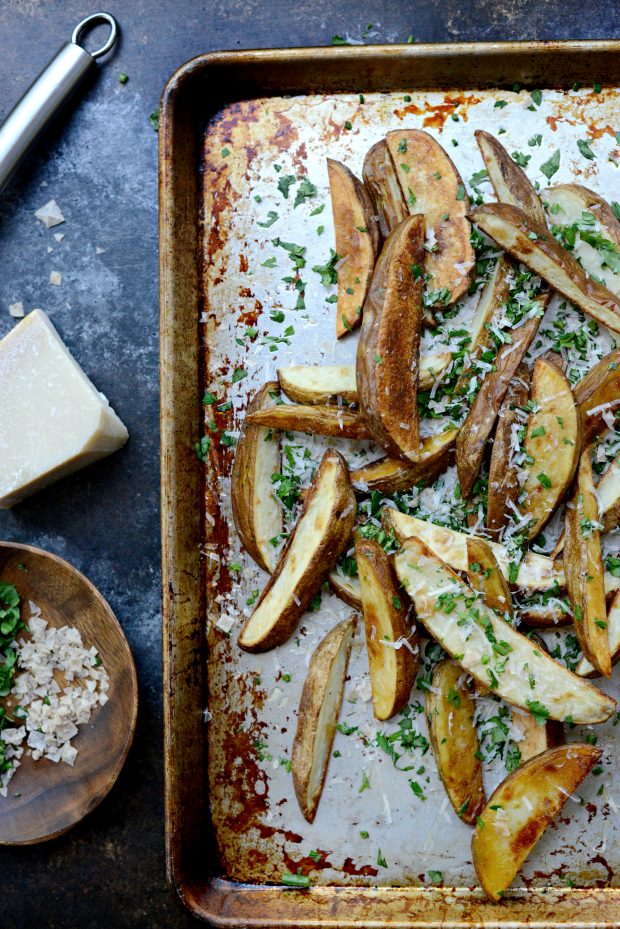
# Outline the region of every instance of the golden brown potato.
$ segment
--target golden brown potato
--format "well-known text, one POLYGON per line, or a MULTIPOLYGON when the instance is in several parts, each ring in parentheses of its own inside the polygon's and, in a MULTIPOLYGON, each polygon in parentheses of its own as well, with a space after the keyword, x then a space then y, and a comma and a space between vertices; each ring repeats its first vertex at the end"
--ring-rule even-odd
POLYGON ((594 487, 589 449, 581 455, 578 473, 571 498, 567 504, 565 516, 564 564, 568 592, 574 615, 575 630, 584 655, 601 674, 607 677, 611 677, 611 660, 608 633, 603 561, 598 527, 599 521, 598 503, 594 487))
POLYGON ((340 260, 338 268, 338 294, 336 328, 336 334, 339 339, 360 324, 363 305, 370 282, 380 242, 380 237, 374 206, 365 187, 343 163, 327 158, 327 164, 335 232, 336 251, 340 260))
POLYGON ((357 439, 370 438, 370 433, 365 422, 357 411, 342 407, 315 405, 281 404, 266 409, 258 410, 246 416, 246 422, 281 430, 298 431, 327 436, 357 439))
POLYGON ((468 565, 467 572, 469 583, 473 590, 479 593, 487 605, 497 612, 512 616, 513 611, 512 596, 508 584, 488 543, 479 537, 472 536, 466 539, 468 565))
POLYGON ((620 410, 620 348, 617 348, 605 356, 591 368, 581 381, 577 383, 574 389, 575 399, 579 406, 583 429, 584 445, 589 445, 597 435, 605 433, 609 428, 605 420, 620 410))
POLYGON ((361 589, 358 577, 349 577, 339 573, 336 569, 329 572, 328 577, 329 582, 335 594, 342 600, 349 605, 358 610, 362 609, 361 589))
POLYGON ((290 535, 276 567, 261 594, 252 613, 241 630, 239 641, 240 647, 251 652, 266 651, 286 641, 295 629, 299 620, 322 583, 327 573, 335 564, 349 542, 356 515, 356 500, 350 484, 347 466, 339 453, 329 449, 324 454, 294 530, 290 535))
POLYGON ((587 744, 572 743, 565 746, 553 748, 535 757, 507 777, 493 793, 481 814, 472 841, 473 862, 484 891, 491 900, 498 901, 509 887, 521 866, 553 819, 601 757, 601 751, 587 744))
POLYGON ((506 204, 484 204, 474 209, 470 214, 470 219, 503 248, 545 280, 548 284, 599 322, 620 333, 620 298, 588 276, 572 255, 556 242, 549 230, 532 220, 519 208, 506 204))
POLYGON ((482 767, 479 757, 479 740, 474 722, 475 705, 471 690, 465 683, 467 676, 457 662, 442 659, 435 667, 432 676, 432 689, 426 693, 426 715, 431 746, 440 776, 453 809, 464 822, 473 825, 484 807, 486 802, 482 778, 482 767))
POLYGON ((555 628, 573 624, 571 614, 565 612, 558 606, 539 604, 535 604, 519 609, 519 615, 521 622, 531 628, 555 628))
POLYGON ((364 314, 357 352, 356 372, 358 396, 362 418, 375 441, 391 456, 415 459, 420 453, 419 424, 417 398, 419 362, 420 321, 422 301, 422 277, 411 269, 424 266, 424 219, 420 216, 412 216, 399 225, 388 237, 377 262, 364 308, 364 314))
MULTIPOLYGON (((513 342, 502 345, 495 358, 494 365, 495 369, 487 374, 484 378, 457 437, 456 452, 457 471, 462 494, 466 498, 470 497, 483 460, 487 442, 493 430, 498 413, 510 384, 539 327, 540 317, 530 317, 520 326, 512 331, 513 342)), ((545 309, 548 298, 547 294, 538 297, 538 303, 545 309)))
POLYGON ((487 511, 486 522, 488 529, 497 532, 505 526, 514 511, 512 507, 516 505, 520 490, 516 465, 511 465, 513 428, 519 425, 517 409, 524 406, 529 397, 530 374, 526 365, 520 364, 508 388, 498 414, 489 466, 487 511))
MULTIPOLYGON (((393 530, 400 541, 416 536, 443 561, 456 571, 466 572, 468 568, 467 551, 467 541, 473 536, 408 515, 386 506, 381 513, 386 530, 393 530)), ((525 557, 519 565, 514 586, 529 591, 545 590, 557 583, 562 589, 565 585, 564 571, 560 563, 554 563, 549 557, 527 550, 525 557)), ((495 557, 504 576, 510 583, 510 557, 506 548, 500 543, 489 541, 488 544, 495 557)))
MULTIPOLYGON (((564 728, 562 722, 555 720, 548 720, 539 719, 530 713, 525 713, 521 711, 513 711, 512 716, 513 727, 521 729, 522 738, 516 742, 520 755, 520 763, 524 764, 532 758, 544 751, 564 743, 564 728)), ((542 638, 534 633, 530 635, 530 640, 537 648, 547 654, 548 650, 542 638)))
POLYGON ((394 163, 388 149, 385 139, 381 139, 369 150, 365 158, 363 168, 363 179, 373 198, 377 208, 381 236, 386 239, 395 227, 401 223, 409 214, 407 204, 398 180, 394 163))
POLYGON ((414 603, 416 616, 435 640, 473 677, 508 702, 539 717, 562 720, 571 715, 575 723, 596 723, 608 719, 616 709, 615 701, 552 659, 500 617, 445 564, 417 538, 406 539, 394 556, 396 574, 414 603))
MULTIPOLYGON (((612 596, 611 603, 607 612, 607 627, 612 666, 616 664, 620 658, 620 590, 616 590, 612 596)), ((583 657, 578 665, 576 673, 584 677, 590 678, 600 676, 599 672, 592 665, 587 658, 583 657)))
POLYGON ((422 480, 431 482, 451 464, 458 430, 455 428, 443 433, 423 439, 421 443, 421 450, 418 461, 409 463, 397 458, 381 458, 351 473, 351 480, 354 488, 364 491, 379 490, 386 493, 408 490, 422 480))
POLYGON ((492 185, 499 202, 511 204, 520 208, 535 221, 543 226, 546 224, 545 214, 540 200, 527 176, 521 167, 516 164, 507 151, 495 137, 482 130, 476 130, 475 135, 482 156, 492 185))
POLYGON ((427 233, 433 249, 428 256, 425 269, 428 277, 426 284, 427 291, 447 291, 441 305, 452 305, 467 292, 472 279, 475 257, 470 241, 471 227, 467 217, 469 201, 464 184, 454 164, 439 143, 423 130, 399 129, 386 134, 386 144, 393 161, 398 179, 410 214, 424 214, 427 233))
POLYGON ((606 248, 597 247, 597 236, 602 236, 616 251, 620 251, 620 224, 611 207, 600 195, 589 189, 577 184, 553 185, 544 192, 549 225, 553 227, 564 227, 578 224, 582 227, 582 231, 572 250, 588 274, 602 281, 608 289, 620 296, 620 274, 614 272, 606 263, 606 248), (589 221, 584 224, 584 213, 589 221), (596 234, 593 241, 591 233, 596 234))
POLYGON ((294 788, 301 811, 308 822, 313 822, 321 796, 329 762, 331 750, 341 705, 356 620, 357 616, 353 615, 331 630, 318 646, 311 659, 300 702, 296 732, 293 744, 291 760, 294 788))
POLYGON ((355 546, 355 553, 361 590, 374 713, 376 719, 386 720, 398 713, 407 702, 419 667, 420 659, 420 648, 419 635, 415 626, 410 626, 407 621, 408 599, 398 586, 389 557, 374 540, 358 539, 355 546))
POLYGON ((616 528, 620 522, 620 454, 609 465, 602 475, 596 487, 603 526, 603 533, 616 528))
POLYGON ((522 515, 530 518, 527 534, 529 539, 535 538, 550 519, 559 503, 563 500, 571 484, 578 464, 581 445, 580 420, 571 387, 563 372, 554 364, 543 358, 538 358, 534 366, 531 389, 532 412, 529 418, 524 445, 524 451, 528 457, 524 466, 527 474, 523 487, 525 496, 520 508, 522 515))
MULTIPOLYGON (((269 540, 280 535, 283 527, 283 511, 273 492, 272 474, 280 472, 281 459, 278 436, 268 429, 249 423, 245 420, 236 447, 231 478, 231 496, 233 516, 241 542, 259 567, 271 573, 276 567, 276 550, 269 540)), ((248 404, 247 413, 274 406, 273 395, 278 395, 278 384, 272 382, 264 385, 248 404)))
MULTIPOLYGON (((335 398, 340 397, 348 403, 358 403, 355 364, 343 364, 341 365, 299 365, 278 369, 278 376, 280 387, 289 398, 296 403, 304 405, 323 404, 333 402, 335 398)), ((449 351, 441 353, 427 353, 420 356, 419 383, 419 390, 430 390, 436 379, 442 374, 452 361, 452 355, 449 351)))

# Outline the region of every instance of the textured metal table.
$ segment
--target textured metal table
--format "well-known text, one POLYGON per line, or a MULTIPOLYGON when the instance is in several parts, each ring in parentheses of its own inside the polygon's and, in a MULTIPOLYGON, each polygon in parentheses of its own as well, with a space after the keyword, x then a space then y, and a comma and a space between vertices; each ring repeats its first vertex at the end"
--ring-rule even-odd
MULTIPOLYGON (((107 395, 130 429, 131 441, 122 452, 44 492, 10 512, 0 512, 0 538, 38 544, 72 561, 96 583, 120 619, 136 657, 141 703, 137 736, 126 766, 110 796, 81 825, 61 839, 40 847, 0 850, 0 864, 5 875, 0 911, 4 927, 133 927, 186 926, 192 921, 174 903, 165 886, 163 855, 159 561, 158 376, 156 189, 157 138, 149 120, 168 76, 187 58, 210 49, 280 45, 329 44, 334 33, 365 41, 403 41, 411 34, 424 41, 620 37, 620 9, 598 0, 586 6, 573 0, 515 3, 511 0, 432 0, 415 8, 404 0, 359 3, 354 11, 346 0, 299 0, 292 24, 290 0, 212 0, 139 0, 109 5, 124 30, 120 48, 75 112, 70 112, 21 170, 0 200, 0 336, 12 326, 8 305, 21 301, 27 310, 39 306, 47 311, 86 372, 107 395), (32 215, 53 196, 67 218, 65 224, 49 231, 32 215), (62 272, 62 286, 50 286, 50 271, 62 272), (126 85, 118 82, 120 71, 130 76, 126 85), (59 244, 53 232, 65 233, 59 244)), ((0 119, 80 19, 96 7, 73 0, 6 0, 0 12, 3 55, 0 61, 0 119)))

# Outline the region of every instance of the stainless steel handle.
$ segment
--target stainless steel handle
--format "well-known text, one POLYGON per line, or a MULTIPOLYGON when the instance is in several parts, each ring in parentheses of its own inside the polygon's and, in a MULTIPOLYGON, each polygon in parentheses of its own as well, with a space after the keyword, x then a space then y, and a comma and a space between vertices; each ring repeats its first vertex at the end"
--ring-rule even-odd
POLYGON ((57 54, 36 79, 10 113, 0 128, 0 191, 4 188, 26 153, 86 76, 96 68, 96 59, 110 51, 115 45, 118 35, 117 22, 109 13, 94 13, 80 22, 74 30, 71 41, 63 45, 57 54), (91 54, 79 44, 79 40, 90 27, 103 21, 112 27, 107 42, 99 49, 91 54))

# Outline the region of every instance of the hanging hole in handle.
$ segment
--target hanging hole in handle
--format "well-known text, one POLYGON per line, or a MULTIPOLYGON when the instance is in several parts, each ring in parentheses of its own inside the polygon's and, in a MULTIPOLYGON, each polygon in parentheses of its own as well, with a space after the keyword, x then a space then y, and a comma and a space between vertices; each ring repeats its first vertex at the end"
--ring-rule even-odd
POLYGON ((118 25, 116 20, 111 14, 104 12, 99 12, 90 15, 77 24, 72 34, 71 43, 82 46, 80 39, 94 26, 103 22, 110 24, 110 33, 106 42, 101 48, 89 53, 93 58, 97 59, 108 53, 114 46, 118 37, 118 25))

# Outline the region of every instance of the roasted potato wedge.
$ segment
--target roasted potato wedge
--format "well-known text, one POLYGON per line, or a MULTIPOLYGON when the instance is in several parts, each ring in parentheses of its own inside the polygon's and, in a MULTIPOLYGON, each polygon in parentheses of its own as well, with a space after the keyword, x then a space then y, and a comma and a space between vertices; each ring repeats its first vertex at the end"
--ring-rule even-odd
POLYGON ((418 629, 407 622, 408 599, 400 589, 393 572, 390 558, 374 540, 360 539, 355 544, 355 553, 361 590, 374 713, 376 719, 387 720, 399 712, 408 700, 420 664, 420 647, 418 629))
MULTIPOLYGON (((513 726, 521 730, 522 738, 516 742, 520 755, 520 763, 524 764, 532 758, 542 752, 560 745, 564 744, 564 730, 563 723, 556 720, 540 720, 530 713, 515 710, 512 715, 513 726)), ((534 633, 528 637, 534 645, 543 652, 549 652, 542 638, 534 633)))
POLYGON ((523 407, 529 397, 530 374, 526 365, 520 364, 508 388, 498 413, 489 466, 486 525, 489 530, 497 532, 506 525, 518 499, 520 487, 516 465, 511 464, 513 429, 519 427, 518 408, 523 407))
POLYGON ((620 296, 620 224, 611 207, 601 196, 587 188, 577 184, 554 185, 544 191, 549 224, 555 233, 556 229, 564 230, 568 227, 581 226, 581 230, 571 249, 589 275, 603 281, 608 289, 620 296))
POLYGON ((533 221, 519 207, 503 204, 485 204, 475 208, 470 214, 470 219, 503 248, 545 280, 548 284, 599 322, 620 333, 620 298, 588 276, 573 256, 557 243, 548 229, 533 221))
POLYGON ((331 749, 341 706, 356 620, 355 614, 333 628, 321 642, 312 656, 302 692, 291 758, 294 788, 301 811, 308 822, 313 822, 321 796, 331 753, 331 749))
MULTIPOLYGON (((502 345, 495 358, 494 369, 483 380, 457 438, 456 449, 457 471, 462 494, 466 498, 470 497, 483 460, 487 442, 491 435, 500 409, 506 393, 539 327, 541 317, 530 317, 524 321, 522 325, 512 331, 513 342, 502 345)), ((538 297, 538 302, 543 309, 547 306, 548 294, 538 297)))
MULTIPOLYGON (((339 397, 348 403, 357 403, 357 391, 355 365, 350 364, 340 365, 299 365, 278 369, 278 376, 280 387, 289 398, 296 403, 305 405, 326 404, 339 397)), ((452 355, 449 351, 441 353, 428 353, 420 356, 419 383, 419 390, 430 390, 436 379, 442 374, 452 361, 452 355)))
MULTIPOLYGON (((613 595, 611 603, 607 613, 607 627, 611 660, 612 665, 616 664, 620 658, 620 591, 616 591, 613 595)), ((600 676, 599 673, 588 660, 587 658, 583 657, 578 665, 576 673, 584 677, 590 678, 600 676)))
POLYGON ((597 435, 605 433, 608 428, 606 419, 620 411, 620 348, 616 348, 597 363, 574 388, 575 398, 578 404, 581 417, 585 445, 590 444, 597 435))
POLYGON ((475 136, 488 173, 489 179, 499 202, 511 204, 520 208, 536 222, 543 226, 547 223, 542 204, 531 183, 522 168, 517 165, 503 146, 494 136, 483 130, 476 130, 475 136))
MULTIPOLYGON (((262 569, 271 573, 276 569, 276 551, 269 541, 283 531, 283 511, 273 492, 272 474, 280 472, 281 457, 278 436, 268 429, 257 425, 252 425, 245 419, 236 447, 231 478, 231 496, 233 516, 240 540, 252 558, 262 569)), ((266 383, 251 400, 247 409, 249 413, 274 406, 273 395, 278 393, 278 383, 266 383)))
POLYGON ((521 514, 530 518, 527 534, 529 539, 535 538, 550 519, 559 503, 565 496, 573 480, 579 459, 581 443, 580 421, 571 386, 563 372, 554 364, 544 358, 538 358, 534 365, 531 389, 532 412, 529 418, 524 444, 524 451, 528 457, 525 467, 527 474, 523 487, 525 496, 520 506, 521 514))
POLYGON ((365 491, 379 490, 386 493, 408 490, 415 484, 423 480, 429 482, 434 480, 452 461, 458 429, 454 428, 440 434, 422 439, 418 462, 409 463, 397 458, 382 458, 350 473, 353 487, 365 491))
POLYGON ((338 294, 336 328, 336 334, 339 339, 360 324, 363 305, 372 275, 380 241, 380 235, 374 206, 365 187, 343 163, 327 158, 327 164, 335 232, 336 250, 340 260, 338 268, 338 294))
POLYGON ((587 744, 572 743, 565 746, 553 748, 535 757, 507 777, 493 793, 481 815, 472 839, 472 853, 474 865, 484 891, 491 900, 498 901, 509 887, 521 866, 540 838, 544 831, 601 757, 601 751, 587 744))
POLYGON ((417 398, 419 366, 420 321, 422 302, 422 277, 413 273, 412 268, 424 266, 424 220, 422 216, 411 216, 397 227, 387 239, 377 262, 364 308, 364 315, 357 351, 356 374, 360 411, 371 435, 388 454, 396 457, 416 459, 420 452, 420 443, 417 398))
POLYGON ((501 618, 445 564, 418 539, 409 537, 394 556, 396 574, 414 603, 416 616, 435 640, 477 680, 511 704, 545 718, 562 720, 571 715, 575 723, 596 723, 608 719, 616 709, 615 701, 543 653, 529 640, 501 618))
POLYGON ((299 620, 330 570, 348 545, 356 515, 356 503, 346 464, 339 453, 329 448, 324 454, 294 530, 289 537, 274 572, 262 592, 252 613, 242 628, 239 638, 239 647, 252 652, 266 651, 286 641, 294 631, 299 620))
POLYGON ((387 146, 386 139, 382 139, 369 150, 364 160, 363 171, 363 179, 373 198, 377 208, 379 226, 382 237, 386 239, 395 227, 401 223, 410 213, 398 179, 395 166, 387 146))
POLYGON ((512 596, 508 584, 488 543, 481 538, 472 536, 466 539, 467 553, 467 574, 470 586, 481 595, 485 603, 498 613, 512 615, 513 611, 512 596))
POLYGON ((366 424, 358 412, 347 408, 334 406, 289 404, 283 403, 269 408, 255 411, 245 417, 248 423, 280 430, 297 431, 327 436, 356 439, 366 439, 371 437, 366 424))
POLYGON ((471 227, 467 217, 469 202, 465 187, 455 166, 440 144, 423 130, 401 129, 386 134, 386 141, 409 212, 424 215, 427 233, 436 249, 429 253, 426 260, 427 291, 447 291, 449 295, 442 299, 443 306, 453 304, 466 293, 471 282, 475 259, 473 248, 470 242, 471 227))
POLYGON ((602 475, 596 487, 603 526, 603 533, 617 527, 620 522, 620 454, 609 465, 602 475))
POLYGON ((568 592, 574 615, 575 630, 584 655, 601 675, 611 677, 611 665, 604 580, 604 570, 598 526, 599 522, 598 503, 594 487, 589 449, 581 455, 578 474, 571 498, 567 505, 565 515, 564 564, 568 592))
POLYGON ((558 606, 540 604, 528 606, 519 610, 519 617, 522 623, 531 628, 555 628, 573 624, 571 613, 567 613, 558 606))
POLYGON ((486 802, 482 778, 482 767, 479 757, 479 743, 476 728, 474 724, 475 706, 471 690, 463 683, 467 676, 457 662, 442 659, 435 667, 432 675, 431 690, 427 692, 425 709, 431 746, 437 765, 438 771, 453 809, 464 822, 474 825, 486 802))
POLYGON ((328 579, 333 590, 339 598, 349 605, 358 610, 362 609, 361 589, 358 577, 349 577, 339 573, 335 568, 328 574, 328 579))
MULTIPOLYGON (((386 529, 393 529, 397 537, 401 541, 414 536, 420 540, 443 561, 456 571, 466 572, 468 568, 467 540, 476 537, 408 515, 394 509, 386 507, 382 510, 383 521, 386 529)), ((513 586, 529 591, 544 590, 552 587, 556 580, 560 587, 566 586, 563 569, 546 556, 528 551, 519 566, 516 580, 513 586)), ((489 547, 493 553, 505 578, 510 580, 510 559, 506 548, 500 543, 488 541, 489 547)))

